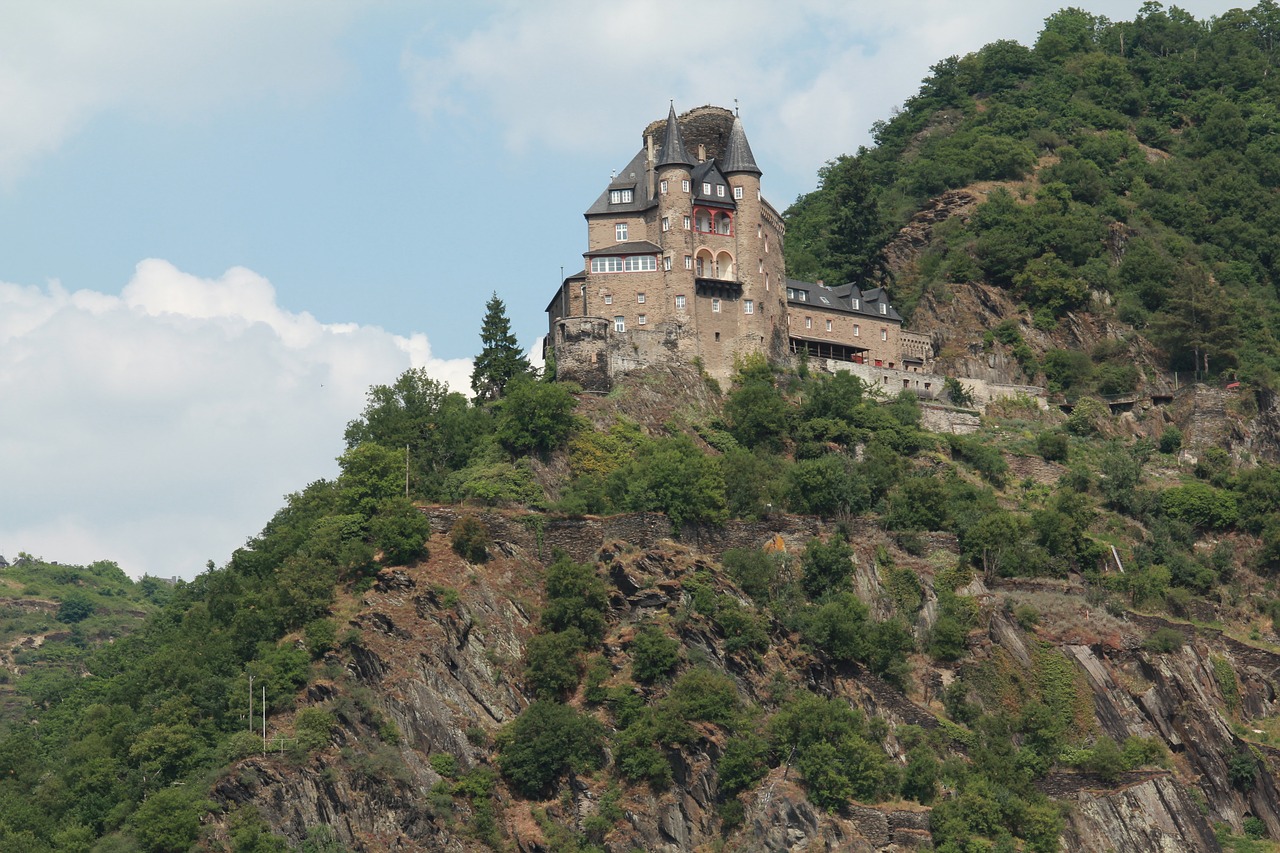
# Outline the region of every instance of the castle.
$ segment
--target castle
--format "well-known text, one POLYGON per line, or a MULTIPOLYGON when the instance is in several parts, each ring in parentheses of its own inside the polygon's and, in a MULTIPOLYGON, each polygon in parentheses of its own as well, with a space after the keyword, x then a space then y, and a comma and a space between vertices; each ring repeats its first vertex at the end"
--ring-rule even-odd
POLYGON ((585 213, 588 238, 583 270, 565 279, 548 305, 549 331, 544 351, 555 360, 557 375, 595 391, 608 390, 616 377, 634 369, 675 360, 701 364, 708 375, 722 381, 731 378, 736 357, 761 353, 774 362, 802 355, 827 363, 842 362, 911 373, 925 371, 932 350, 929 338, 903 331, 902 320, 882 288, 862 290, 852 282, 835 287, 787 279, 783 254, 785 226, 779 212, 761 195, 761 176, 739 117, 725 108, 705 106, 677 116, 673 105, 666 120, 651 123, 642 134, 642 146, 585 213))

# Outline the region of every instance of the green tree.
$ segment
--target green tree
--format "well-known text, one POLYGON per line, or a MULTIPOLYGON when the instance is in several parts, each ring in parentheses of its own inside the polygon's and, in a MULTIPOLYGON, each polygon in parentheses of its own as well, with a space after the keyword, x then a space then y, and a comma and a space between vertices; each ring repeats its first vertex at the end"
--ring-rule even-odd
POLYGON ((502 732, 499 762, 502 774, 519 794, 532 798, 545 795, 555 780, 568 771, 585 772, 600 767, 604 757, 602 752, 603 728, 596 720, 569 707, 555 702, 537 701, 530 705, 502 732))
POLYGON ((560 446, 570 435, 574 426, 574 397, 564 385, 556 383, 542 383, 520 376, 507 383, 506 395, 499 404, 496 428, 497 439, 513 454, 533 453, 546 453, 560 446))
POLYGON ((852 561, 853 552, 844 537, 836 536, 825 543, 817 538, 810 539, 801 558, 802 574, 802 585, 809 598, 817 599, 846 588, 853 571, 852 561))
POLYGON ((474 363, 471 383, 477 402, 493 401, 502 397, 509 381, 515 377, 529 372, 530 366, 519 348, 516 337, 511 331, 504 304, 495 292, 486 304, 486 312, 480 333, 482 348, 474 363))
POLYGON ((650 624, 637 631, 630 650, 633 676, 639 682, 648 683, 664 678, 672 672, 679 662, 679 644, 677 640, 667 637, 660 627, 650 624))

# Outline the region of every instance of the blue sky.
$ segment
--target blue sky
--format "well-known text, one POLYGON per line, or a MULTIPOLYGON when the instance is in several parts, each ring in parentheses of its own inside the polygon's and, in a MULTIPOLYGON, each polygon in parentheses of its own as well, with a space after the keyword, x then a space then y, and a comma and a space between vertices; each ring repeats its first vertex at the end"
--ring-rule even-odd
MULTIPOLYGON (((1055 3, 1008 0, 966 5, 952 0, 741 2, 723 3, 712 28, 677 2, 433 2, 313 0, 10 0, 0 10, 0 397, 5 403, 0 438, 0 555, 25 551, 68 563, 112 558, 133 574, 194 576, 209 558, 220 564, 280 506, 282 495, 335 472, 343 425, 359 413, 366 387, 420 365, 464 392, 486 299, 500 293, 522 344, 532 348, 545 327, 544 307, 561 275, 578 270, 586 238, 582 212, 640 145, 640 130, 674 99, 677 109, 738 101, 769 198, 780 209, 810 188, 823 161, 869 143, 868 128, 914 92, 932 63, 1002 37, 1030 43, 1055 3)), ((1139 3, 1075 3, 1116 19, 1133 17, 1139 3)), ((1220 13, 1227 4, 1181 3, 1199 18, 1220 13)))

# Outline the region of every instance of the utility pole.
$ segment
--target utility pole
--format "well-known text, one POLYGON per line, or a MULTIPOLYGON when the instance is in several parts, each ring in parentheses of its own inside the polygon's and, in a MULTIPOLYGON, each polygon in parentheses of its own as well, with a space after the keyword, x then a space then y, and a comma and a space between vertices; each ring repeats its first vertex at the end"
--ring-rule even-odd
POLYGON ((251 672, 248 676, 249 687, 248 696, 249 700, 248 715, 248 722, 249 732, 252 733, 254 720, 253 719, 253 689, 252 691, 254 677, 251 672))
POLYGON ((265 685, 262 688, 262 722, 263 744, 263 755, 267 755, 267 709, 265 701, 265 685))
POLYGON ((409 482, 410 476, 409 472, 410 460, 410 449, 409 444, 406 444, 405 453, 405 494, 406 500, 409 499, 409 482))

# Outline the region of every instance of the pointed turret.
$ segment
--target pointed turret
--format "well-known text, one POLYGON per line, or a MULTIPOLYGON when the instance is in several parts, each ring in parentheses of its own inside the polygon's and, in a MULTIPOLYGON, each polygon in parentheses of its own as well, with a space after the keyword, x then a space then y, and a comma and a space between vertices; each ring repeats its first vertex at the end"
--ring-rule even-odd
POLYGON ((682 136, 674 109, 673 103, 670 108, 663 139, 661 157, 657 164, 658 168, 680 165, 691 168, 693 162, 684 146, 682 136))
POLYGON ((746 137, 743 126, 739 118, 735 115, 725 152, 724 161, 720 166, 724 174, 741 173, 751 173, 759 177, 762 173, 755 161, 746 137))

